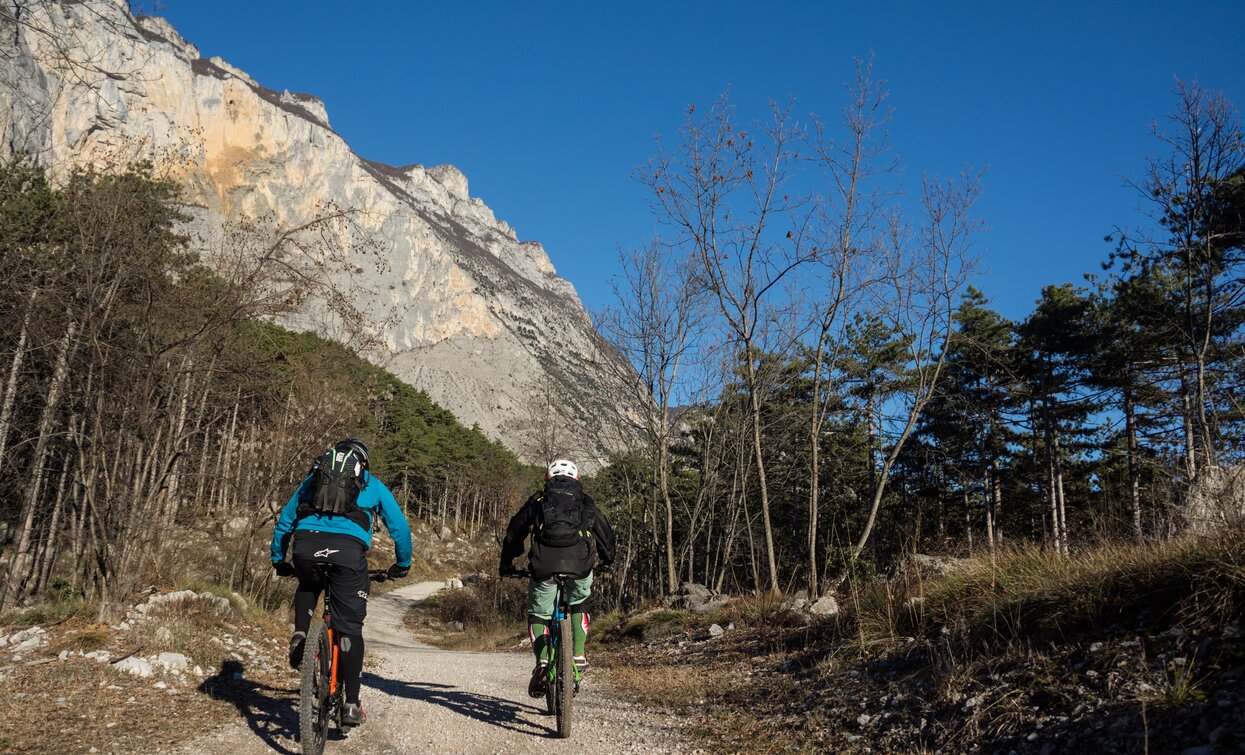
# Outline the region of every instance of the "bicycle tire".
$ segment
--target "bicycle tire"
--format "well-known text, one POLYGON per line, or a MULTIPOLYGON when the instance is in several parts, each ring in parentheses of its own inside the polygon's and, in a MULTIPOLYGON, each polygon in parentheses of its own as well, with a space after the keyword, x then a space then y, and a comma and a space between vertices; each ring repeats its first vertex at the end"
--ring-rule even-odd
POLYGON ((558 623, 558 646, 555 660, 556 666, 556 701, 557 733, 560 738, 570 738, 571 726, 575 680, 575 672, 573 660, 573 632, 570 617, 565 617, 558 623))
POLYGON ((329 719, 329 687, 331 671, 331 650, 328 634, 323 623, 316 621, 311 628, 304 650, 301 666, 301 688, 299 718, 301 751, 306 755, 322 755, 328 735, 329 719))

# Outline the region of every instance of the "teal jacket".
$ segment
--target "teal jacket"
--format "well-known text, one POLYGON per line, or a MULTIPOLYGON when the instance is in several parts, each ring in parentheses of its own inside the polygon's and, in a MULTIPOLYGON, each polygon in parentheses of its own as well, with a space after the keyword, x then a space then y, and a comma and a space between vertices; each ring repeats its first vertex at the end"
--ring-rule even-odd
POLYGON ((379 479, 364 471, 366 484, 357 499, 358 513, 350 516, 310 513, 300 517, 299 506, 310 502, 312 493, 312 475, 306 477, 283 509, 275 527, 271 547, 271 560, 275 562, 284 561, 294 531, 309 531, 347 535, 362 541, 369 549, 376 515, 379 515, 395 543, 397 565, 408 568, 412 559, 412 542, 410 529, 407 521, 391 492, 379 479), (364 520, 368 526, 361 525, 364 520))

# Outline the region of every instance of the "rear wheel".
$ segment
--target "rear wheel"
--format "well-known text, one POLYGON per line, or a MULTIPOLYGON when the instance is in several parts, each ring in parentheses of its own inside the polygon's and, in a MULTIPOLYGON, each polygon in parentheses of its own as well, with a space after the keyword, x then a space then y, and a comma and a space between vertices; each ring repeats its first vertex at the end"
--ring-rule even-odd
POLYGON ((324 750, 330 719, 329 695, 332 657, 331 647, 325 625, 317 621, 311 628, 305 647, 301 667, 300 738, 301 750, 306 755, 320 755, 324 750))
POLYGON ((575 671, 573 661, 573 636, 572 624, 568 616, 558 623, 558 644, 555 662, 557 667, 555 672, 557 732, 559 737, 567 739, 570 735, 575 682, 575 671))

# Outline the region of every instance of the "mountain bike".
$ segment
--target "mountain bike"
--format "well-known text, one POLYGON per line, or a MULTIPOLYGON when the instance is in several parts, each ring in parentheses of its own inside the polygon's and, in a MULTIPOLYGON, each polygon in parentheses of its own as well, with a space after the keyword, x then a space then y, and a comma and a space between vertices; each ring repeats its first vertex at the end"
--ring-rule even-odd
MULTIPOLYGON (((574 575, 560 573, 552 576, 556 583, 555 606, 551 624, 552 630, 549 639, 549 658, 546 685, 546 704, 548 712, 556 716, 557 734, 561 739, 570 737, 574 695, 578 692, 582 674, 573 662, 573 629, 570 616, 568 581, 575 579, 574 575)), ((531 573, 525 569, 510 574, 517 578, 531 578, 531 573)))
MULTIPOLYGON (((344 735, 352 728, 342 722, 343 692, 338 673, 338 659, 340 650, 337 633, 333 629, 326 595, 325 608, 321 622, 314 622, 309 630, 300 667, 301 687, 299 716, 300 726, 300 740, 302 752, 309 755, 319 755, 323 752, 331 723, 344 735)), ((385 581, 388 577, 387 570, 368 570, 370 579, 377 582, 385 581)), ((329 565, 317 565, 317 569, 328 571, 329 565)), ((330 584, 325 590, 332 589, 330 584)))

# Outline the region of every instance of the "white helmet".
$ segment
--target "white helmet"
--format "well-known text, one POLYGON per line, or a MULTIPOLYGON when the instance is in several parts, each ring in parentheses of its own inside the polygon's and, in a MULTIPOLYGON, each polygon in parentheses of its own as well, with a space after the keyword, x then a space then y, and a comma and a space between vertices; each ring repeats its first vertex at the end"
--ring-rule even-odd
POLYGON ((578 480, 578 470, 576 465, 572 460, 558 458, 549 464, 546 475, 546 481, 557 476, 567 476, 578 480))

